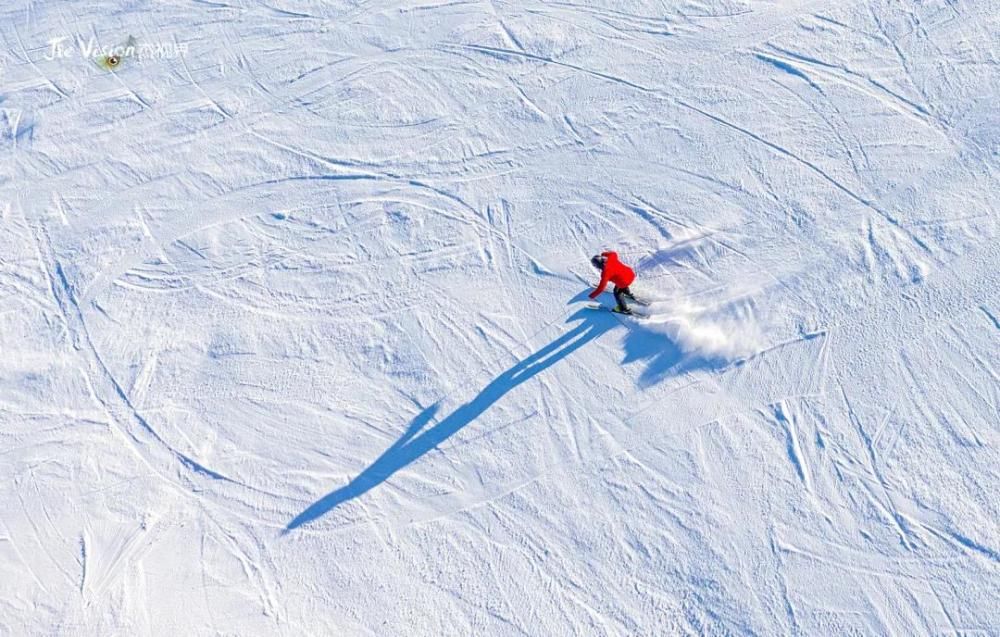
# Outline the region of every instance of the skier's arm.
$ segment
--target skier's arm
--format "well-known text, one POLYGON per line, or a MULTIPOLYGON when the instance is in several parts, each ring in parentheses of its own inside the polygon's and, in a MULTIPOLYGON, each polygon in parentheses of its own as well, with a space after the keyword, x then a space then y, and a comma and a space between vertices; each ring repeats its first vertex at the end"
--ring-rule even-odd
POLYGON ((589 296, 589 298, 594 299, 604 291, 609 281, 610 277, 610 273, 607 268, 602 272, 601 280, 598 286, 589 296))
POLYGON ((617 253, 613 251, 607 251, 601 253, 601 256, 608 258, 612 257, 617 258, 617 253))

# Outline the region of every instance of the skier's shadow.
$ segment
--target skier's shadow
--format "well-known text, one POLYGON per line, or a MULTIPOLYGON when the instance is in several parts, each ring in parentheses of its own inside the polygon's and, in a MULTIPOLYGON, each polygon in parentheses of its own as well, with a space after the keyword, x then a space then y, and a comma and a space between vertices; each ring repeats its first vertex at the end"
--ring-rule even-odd
POLYGON ((284 530, 285 534, 321 517, 344 502, 359 497, 387 480, 396 473, 435 448, 478 417, 510 391, 557 363, 585 345, 619 324, 609 313, 581 309, 569 318, 567 322, 578 321, 577 325, 506 371, 491 382, 471 401, 461 406, 428 429, 424 429, 434 418, 439 408, 439 403, 430 406, 413 419, 402 436, 374 462, 346 485, 320 498, 289 522, 284 530))

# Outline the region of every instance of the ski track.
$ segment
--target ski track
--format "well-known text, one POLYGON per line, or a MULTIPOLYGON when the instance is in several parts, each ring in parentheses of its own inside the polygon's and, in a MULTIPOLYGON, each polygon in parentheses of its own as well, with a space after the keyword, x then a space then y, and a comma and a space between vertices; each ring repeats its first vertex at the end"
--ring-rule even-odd
POLYGON ((1000 623, 1000 533, 996 527, 998 374, 997 99, 1000 89, 1000 35, 991 3, 745 2, 404 2, 307 5, 282 1, 105 8, 24 0, 0 8, 0 404, 0 631, 15 634, 217 633, 262 634, 884 634, 991 633, 1000 623), (651 322, 584 310, 589 254, 614 247, 640 272, 635 289, 658 302, 651 322), (129 60, 110 73, 78 55, 48 60, 52 37, 122 43, 128 34, 190 55, 129 60))

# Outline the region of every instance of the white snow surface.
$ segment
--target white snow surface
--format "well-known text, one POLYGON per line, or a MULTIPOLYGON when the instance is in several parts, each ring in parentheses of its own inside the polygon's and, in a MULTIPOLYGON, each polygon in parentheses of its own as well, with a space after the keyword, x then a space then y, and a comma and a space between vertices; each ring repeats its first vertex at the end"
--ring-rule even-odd
POLYGON ((849 635, 1000 634, 1000 206, 1000 3, 996 0, 667 0, 326 2, 300 0, 10 1, 0 12, 0 635, 849 635), (633 291, 651 301, 645 318, 588 310, 589 256, 613 248, 639 272, 633 291), (111 72, 97 64, 90 46, 113 47, 132 35, 139 48, 111 72))

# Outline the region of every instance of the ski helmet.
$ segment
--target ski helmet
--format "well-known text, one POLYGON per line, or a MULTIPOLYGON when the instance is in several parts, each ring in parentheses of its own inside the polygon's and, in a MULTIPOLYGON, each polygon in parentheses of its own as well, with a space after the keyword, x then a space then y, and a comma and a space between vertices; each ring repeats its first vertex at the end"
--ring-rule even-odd
POLYGON ((591 263, 593 267, 599 270, 603 270, 606 260, 604 256, 596 255, 591 258, 591 263))

